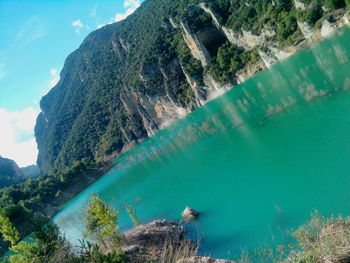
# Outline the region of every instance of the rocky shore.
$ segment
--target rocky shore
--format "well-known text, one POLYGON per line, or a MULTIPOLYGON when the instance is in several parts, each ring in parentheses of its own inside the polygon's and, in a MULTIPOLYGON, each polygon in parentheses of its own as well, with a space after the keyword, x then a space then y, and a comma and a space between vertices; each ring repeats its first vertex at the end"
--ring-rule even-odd
POLYGON ((138 263, 148 262, 161 263, 209 263, 235 263, 232 261, 221 259, 216 259, 209 257, 205 257, 197 256, 198 245, 192 240, 186 240, 185 229, 180 223, 172 222, 163 219, 161 220, 155 220, 149 223, 141 225, 124 233, 123 236, 123 246, 122 248, 126 256, 127 262, 138 263))

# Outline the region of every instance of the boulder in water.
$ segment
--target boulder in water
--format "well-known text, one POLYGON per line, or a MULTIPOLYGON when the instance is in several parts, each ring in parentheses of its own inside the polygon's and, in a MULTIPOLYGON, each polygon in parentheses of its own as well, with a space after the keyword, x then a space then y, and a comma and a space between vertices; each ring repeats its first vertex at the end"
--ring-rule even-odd
POLYGON ((182 215, 183 219, 186 221, 192 221, 199 216, 199 212, 192 208, 187 206, 184 211, 183 211, 181 215, 182 215))

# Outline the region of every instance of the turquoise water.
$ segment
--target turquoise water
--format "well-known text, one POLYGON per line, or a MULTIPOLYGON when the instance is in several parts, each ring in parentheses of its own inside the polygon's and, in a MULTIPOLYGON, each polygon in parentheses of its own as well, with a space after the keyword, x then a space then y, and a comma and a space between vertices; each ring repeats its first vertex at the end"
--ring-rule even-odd
POLYGON ((124 230, 132 226, 123 207, 128 203, 134 206, 141 221, 146 222, 159 218, 180 221, 182 211, 187 204, 201 212, 199 220, 188 226, 190 237, 200 237, 202 241, 200 253, 217 257, 230 258, 238 255, 242 249, 251 250, 264 243, 273 246, 289 239, 289 231, 304 223, 315 208, 325 215, 342 213, 350 216, 350 91, 350 30, 347 26, 334 35, 265 70, 254 77, 168 127, 116 160, 114 168, 100 179, 64 205, 54 220, 69 240, 75 243, 83 231, 82 210, 90 192, 98 193, 101 198, 120 209, 119 223, 124 230))

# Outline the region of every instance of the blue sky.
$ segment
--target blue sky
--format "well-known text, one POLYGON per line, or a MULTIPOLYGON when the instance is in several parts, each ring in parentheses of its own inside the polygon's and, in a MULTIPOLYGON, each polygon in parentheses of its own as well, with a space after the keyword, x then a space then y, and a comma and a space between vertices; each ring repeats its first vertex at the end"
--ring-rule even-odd
POLYGON ((0 155, 9 158, 16 160, 19 165, 23 166, 35 163, 37 154, 36 144, 33 135, 33 130, 36 117, 39 111, 38 103, 43 95, 59 81, 59 73, 63 66, 66 57, 80 45, 85 37, 91 32, 104 25, 122 20, 134 11, 140 4, 142 0, 42 0, 0 0, 0 142, 0 155))

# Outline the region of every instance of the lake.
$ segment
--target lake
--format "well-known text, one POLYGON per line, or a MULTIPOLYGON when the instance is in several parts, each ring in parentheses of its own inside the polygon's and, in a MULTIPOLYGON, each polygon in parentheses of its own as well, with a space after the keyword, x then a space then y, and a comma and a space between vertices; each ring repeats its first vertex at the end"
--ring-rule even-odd
POLYGON ((201 237, 201 254, 230 259, 240 254, 243 249, 251 250, 263 244, 273 246, 290 240, 290 231, 305 223, 312 211, 319 210, 323 215, 338 214, 350 215, 350 27, 344 27, 330 37, 303 50, 253 77, 220 97, 208 103, 145 141, 126 154, 114 160, 114 168, 64 205, 54 220, 69 240, 76 243, 83 231, 82 212, 91 192, 97 193, 104 201, 120 210, 119 223, 123 230, 133 227, 123 206, 132 204, 142 222, 148 222, 154 219, 163 218, 176 221, 181 220, 181 211, 188 205, 202 213, 197 221, 188 225, 189 237, 201 237))

